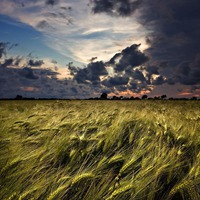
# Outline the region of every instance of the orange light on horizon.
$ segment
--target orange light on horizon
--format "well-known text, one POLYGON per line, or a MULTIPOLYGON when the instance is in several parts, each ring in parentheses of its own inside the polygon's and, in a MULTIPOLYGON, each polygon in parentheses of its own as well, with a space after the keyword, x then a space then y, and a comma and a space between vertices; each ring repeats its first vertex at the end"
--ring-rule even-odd
POLYGON ((39 89, 35 87, 20 87, 21 90, 28 92, 39 91, 39 89))
POLYGON ((191 96, 200 97, 200 89, 196 89, 196 90, 192 92, 189 88, 185 88, 184 90, 183 88, 183 91, 179 93, 178 94, 178 95, 183 96, 190 96, 193 97, 191 96))
POLYGON ((117 95, 115 95, 117 94, 112 92, 108 94, 109 97, 114 96, 118 96, 131 97, 132 96, 137 97, 141 96, 145 94, 149 94, 151 92, 147 90, 147 91, 144 90, 139 93, 132 92, 132 91, 128 89, 128 90, 120 92, 119 91, 117 95))
POLYGON ((182 92, 177 95, 184 96, 193 96, 200 97, 200 94, 194 94, 190 92, 182 92))

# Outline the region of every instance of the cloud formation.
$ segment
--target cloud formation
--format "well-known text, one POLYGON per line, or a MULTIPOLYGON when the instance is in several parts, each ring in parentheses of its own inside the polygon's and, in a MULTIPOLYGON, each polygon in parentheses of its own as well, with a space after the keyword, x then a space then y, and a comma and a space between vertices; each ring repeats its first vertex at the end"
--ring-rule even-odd
POLYGON ((79 83, 88 83, 88 82, 94 85, 98 84, 100 81, 100 76, 104 76, 108 75, 108 73, 105 67, 105 63, 101 61, 96 61, 98 62, 93 62, 88 64, 86 68, 81 69, 77 69, 76 75, 74 76, 74 80, 75 80, 79 83))
POLYGON ((54 6, 57 2, 58 3, 59 0, 46 0, 45 4, 48 5, 54 6))
POLYGON ((168 83, 180 83, 186 85, 191 85, 200 84, 199 68, 200 42, 199 33, 200 35, 200 28, 198 25, 200 22, 200 5, 198 0, 193 0, 189 1, 185 0, 171 0, 167 1, 149 0, 144 3, 141 17, 140 22, 145 26, 149 28, 152 32, 147 38, 150 48, 145 51, 152 58, 152 62, 156 62, 159 67, 159 73, 160 73, 168 78, 168 83))
POLYGON ((129 81, 129 77, 125 76, 113 76, 115 77, 111 77, 107 79, 106 79, 103 81, 102 82, 103 85, 108 87, 108 88, 112 87, 110 88, 117 86, 127 85, 129 81))
POLYGON ((92 9, 95 14, 104 12, 110 15, 115 16, 129 16, 131 15, 139 8, 143 1, 141 0, 91 0, 92 5, 93 5, 92 9))
MULTIPOLYGON (((93 97, 95 91, 90 87, 84 84, 77 84, 77 82, 66 77, 66 78, 59 79, 60 73, 60 69, 57 71, 54 70, 54 68, 43 68, 46 64, 43 60, 44 64, 40 67, 24 67, 20 65, 8 65, 5 67, 0 67, 0 98, 14 98, 18 95, 22 95, 23 97, 27 97, 32 98, 30 97, 41 98, 67 98, 71 99, 78 98, 84 98, 93 97)), ((13 63, 15 63, 15 58, 13 58, 13 63)), ((28 65, 28 62, 25 64, 28 65)), ((7 58, 10 59, 12 58, 7 58)))
POLYGON ((147 92, 152 91, 156 88, 166 90, 166 85, 176 88, 177 87, 181 88, 182 94, 190 88, 190 92, 198 92, 200 83, 200 28, 198 24, 200 23, 200 5, 197 0, 170 0, 166 1, 154 0, 90 0, 92 1, 72 0, 67 1, 63 0, 56 1, 54 0, 30 1, 22 0, 18 1, 10 0, 2 0, 0 3, 0 13, 8 16, 14 19, 30 26, 44 35, 44 42, 50 47, 71 58, 67 68, 60 68, 57 62, 51 62, 53 68, 47 69, 46 65, 46 60, 42 58, 37 59, 29 58, 24 59, 20 56, 6 56, 6 52, 16 46, 8 43, 0 42, 0 67, 3 74, 0 81, 1 83, 7 78, 5 73, 9 74, 9 69, 14 78, 20 78, 20 88, 36 88, 35 92, 41 91, 39 84, 43 84, 42 88, 53 88, 49 84, 55 84, 56 90, 60 94, 65 91, 64 85, 72 95, 79 95, 81 89, 91 91, 92 95, 104 91, 115 94, 129 91, 141 94, 147 92), (75 60, 84 63, 84 67, 78 67, 73 64, 75 60), (19 63, 24 62, 22 66, 19 63), (59 84, 61 89, 58 89, 59 84))
POLYGON ((6 52, 6 48, 8 43, 0 42, 0 58, 2 58, 3 54, 4 56, 6 52))
POLYGON ((11 58, 7 59, 6 58, 2 64, 0 64, 0 67, 5 68, 13 64, 13 59, 11 58))
MULTIPOLYGON (((71 57, 71 60, 87 64, 89 59, 93 57, 98 57, 97 61, 106 60, 110 59, 115 53, 134 43, 141 43, 140 49, 146 49, 145 38, 147 34, 144 27, 137 22, 136 17, 137 13, 125 19, 121 18, 115 18, 109 15, 105 15, 100 13, 93 14, 92 10, 93 4, 88 5, 89 1, 75 0, 77 1, 71 0, 67 1, 63 0, 55 1, 56 0, 29 1, 21 0, 20 2, 12 0, 1 0, 0 5, 0 14, 3 14, 23 23, 29 25, 44 35, 44 40, 45 44, 66 56, 71 57), (22 2, 25 6, 20 6, 22 2)), ((120 10, 125 13, 128 7, 123 5, 121 0, 120 10)), ((128 5, 128 1, 126 1, 128 5)))
POLYGON ((44 64, 43 60, 36 60, 30 59, 28 63, 28 65, 30 65, 32 67, 39 67, 43 64, 44 64))
POLYGON ((28 79, 38 79, 38 76, 36 76, 31 68, 26 67, 24 68, 19 70, 19 75, 20 75, 28 79))
MULTIPOLYGON (((146 39, 146 43, 150 46, 145 50, 145 54, 149 56, 149 61, 146 63, 141 61, 146 58, 138 57, 138 63, 146 65, 144 67, 146 73, 146 77, 140 70, 133 71, 128 68, 128 63, 132 63, 129 57, 123 60, 122 53, 117 53, 110 61, 110 63, 115 65, 115 71, 120 72, 124 70, 126 65, 126 73, 131 74, 133 79, 136 79, 151 85, 163 85, 167 84, 172 85, 179 84, 197 87, 200 83, 200 71, 199 73, 200 65, 199 59, 200 51, 200 28, 198 25, 200 22, 200 12, 199 14, 200 6, 198 0, 193 0, 189 1, 185 0, 177 0, 161 1, 157 0, 129 1, 112 0, 108 1, 100 0, 92 0, 93 10, 94 14, 102 13, 114 16, 122 17, 126 16, 127 17, 132 15, 137 11, 140 13, 137 19, 146 29, 148 33, 146 39), (124 9, 125 13, 120 11, 124 9), (115 61, 116 59, 119 64, 118 65, 115 61)), ((136 89, 136 84, 134 81, 129 84, 134 86, 132 87, 136 89)), ((132 60, 137 63, 136 59, 132 60)))
POLYGON ((110 59, 109 64, 113 65, 116 72, 121 72, 125 70, 130 67, 133 68, 140 65, 144 64, 147 60, 148 62, 148 57, 140 51, 139 52, 138 47, 141 45, 134 44, 122 50, 122 52, 116 54, 110 59))
POLYGON ((73 63, 69 63, 69 68, 61 68, 58 63, 54 60, 39 60, 33 56, 29 57, 16 56, 14 57, 10 55, 10 45, 4 45, 3 50, 5 53, 1 59, 0 68, 0 98, 13 98, 18 95, 22 95, 23 97, 48 98, 61 98, 68 99, 86 98, 99 96, 102 88, 95 87, 95 82, 99 84, 101 79, 99 77, 107 75, 107 71, 105 65, 102 61, 94 62, 88 64, 86 69, 84 70, 77 67, 73 66, 73 63), (74 71, 74 76, 70 75, 70 70, 74 71), (81 79, 82 74, 86 75, 81 79))
MULTIPOLYGON (((85 68, 82 69, 74 67, 71 62, 68 67, 75 81, 80 84, 87 84, 97 92, 103 92, 119 94, 121 92, 127 92, 138 93, 146 91, 147 92, 151 91, 152 87, 149 87, 156 81, 152 77, 155 73, 159 73, 155 70, 152 70, 151 74, 147 72, 145 68, 141 66, 148 61, 148 57, 137 48, 141 45, 134 44, 124 49, 119 53, 115 54, 109 61, 105 62, 101 61, 93 62, 89 63, 85 68), (153 80, 148 82, 148 78, 153 80)), ((157 77, 160 78, 158 74, 157 77)))

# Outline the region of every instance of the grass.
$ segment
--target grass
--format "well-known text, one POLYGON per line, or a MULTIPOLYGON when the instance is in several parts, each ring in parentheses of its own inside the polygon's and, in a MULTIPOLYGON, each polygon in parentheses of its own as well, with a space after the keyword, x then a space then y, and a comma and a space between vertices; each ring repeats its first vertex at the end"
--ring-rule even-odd
POLYGON ((52 200, 62 199, 79 200, 119 200, 124 199, 143 200, 176 200, 196 200, 200 199, 200 101, 161 101, 157 100, 131 101, 77 101, 0 101, 0 199, 5 200, 26 200, 34 199, 41 200, 45 199, 52 200))

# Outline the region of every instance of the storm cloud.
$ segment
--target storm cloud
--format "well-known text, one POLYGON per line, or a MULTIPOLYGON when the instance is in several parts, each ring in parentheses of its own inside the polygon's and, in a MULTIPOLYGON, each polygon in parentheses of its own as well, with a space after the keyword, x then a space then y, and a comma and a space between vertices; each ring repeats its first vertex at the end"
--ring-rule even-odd
POLYGON ((129 47, 125 48, 121 53, 118 53, 113 56, 108 63, 109 64, 114 65, 114 68, 116 72, 121 72, 125 70, 129 67, 135 68, 134 67, 144 64, 147 60, 148 62, 148 57, 137 48, 141 45, 134 44, 129 47))
POLYGON ((146 53, 151 56, 152 60, 157 62, 160 68, 160 73, 165 76, 169 79, 182 84, 187 85, 192 85, 200 83, 199 69, 199 62, 198 62, 200 51, 200 25, 199 27, 200 19, 200 5, 198 0, 193 0, 189 1, 185 0, 171 0, 165 1, 152 0, 144 2, 143 9, 142 17, 140 22, 145 26, 149 28, 152 32, 147 39, 150 46, 150 48, 146 50, 146 53), (162 63, 167 63, 167 65, 162 65, 162 63))
MULTIPOLYGON (((54 68, 43 68, 42 66, 38 68, 34 67, 22 67, 19 63, 19 58, 24 61, 26 60, 18 56, 14 58, 7 55, 7 59, 2 59, 3 66, 0 67, 0 98, 13 98, 18 95, 22 95, 24 97, 47 98, 67 98, 71 99, 76 98, 86 98, 91 97, 94 92, 93 88, 88 86, 85 84, 78 84, 74 80, 68 79, 57 79, 60 73, 54 70, 54 68), (9 64, 12 63, 12 65, 9 64)), ((25 65, 28 66, 30 61, 29 59, 25 65)), ((35 63, 38 60, 34 60, 35 63)), ((44 65, 46 63, 43 61, 44 65)))
POLYGON ((182 83, 180 84, 189 85, 195 85, 200 83, 200 54, 198 54, 194 60, 193 62, 187 62, 181 63, 181 64, 177 66, 176 76, 175 77, 176 81, 182 83))
MULTIPOLYGON (((103 0, 92 0, 93 10, 94 14, 99 13, 103 13, 119 17, 130 16, 138 9, 140 13, 138 20, 149 32, 146 38, 146 43, 150 46, 143 53, 139 52, 136 45, 133 45, 124 49, 121 53, 115 54, 109 63, 115 65, 115 71, 118 72, 126 71, 128 73, 132 72, 130 66, 134 68, 135 66, 142 65, 148 60, 145 54, 149 57, 148 65, 145 66, 150 80, 153 74, 159 75, 153 80, 152 84, 159 85, 164 83, 173 84, 180 83, 184 85, 195 85, 200 84, 200 64, 199 60, 200 50, 200 11, 200 4, 198 0, 170 0, 166 1, 154 0, 133 1, 111 0, 107 1, 103 0)), ((139 73, 134 75, 133 78, 139 77, 139 73)))
MULTIPOLYGON (((74 80, 75 80, 79 83, 91 83, 95 85, 99 83, 100 79, 100 76, 104 76, 108 74, 108 73, 105 67, 105 63, 101 61, 96 61, 98 62, 93 62, 88 64, 86 68, 81 69, 77 69, 76 71, 76 75, 74 76, 74 80)), ((73 72, 75 72, 73 68, 71 68, 73 72)))
POLYGON ((113 76, 115 77, 111 77, 107 79, 106 78, 103 82, 102 80, 102 84, 108 87, 112 87, 124 85, 127 85, 129 81, 129 77, 121 76, 113 76))
POLYGON ((28 79, 38 79, 38 77, 36 76, 31 68, 26 67, 21 70, 19 72, 20 75, 28 79))
MULTIPOLYGON (((181 92, 190 87, 191 91, 198 92, 200 83, 200 11, 200 7, 199 0, 170 0, 166 1, 154 0, 97 0, 83 1, 79 0, 75 1, 53 0, 34 1, 26 2, 26 6, 22 8, 13 0, 3 0, 1 3, 1 13, 30 26, 44 35, 45 44, 55 50, 63 53, 68 59, 64 62, 53 62, 46 64, 47 60, 60 59, 58 55, 54 58, 44 57, 44 55, 37 55, 42 60, 36 60, 32 57, 23 58, 17 53, 21 53, 19 48, 12 50, 15 44, 0 42, 0 69, 3 74, 0 78, 1 85, 9 76, 12 80, 17 77, 20 81, 19 86, 28 90, 32 87, 43 90, 50 92, 50 88, 54 94, 64 95, 66 85, 68 92, 75 96, 81 95, 81 87, 87 94, 91 93, 96 94, 102 91, 116 94, 122 92, 126 95, 126 91, 143 94, 156 88, 177 87, 181 92), (12 57, 6 54, 10 49, 12 57), (66 63, 70 63, 65 67, 60 66, 66 63), (7 11, 7 5, 12 5, 7 11), (59 74, 62 79, 58 81, 59 74), (17 12, 12 12, 14 8, 17 12), (55 84, 55 91, 54 86, 49 84, 55 84), (63 75, 58 73, 62 71, 63 75)), ((34 37, 34 41, 40 40, 34 37)))

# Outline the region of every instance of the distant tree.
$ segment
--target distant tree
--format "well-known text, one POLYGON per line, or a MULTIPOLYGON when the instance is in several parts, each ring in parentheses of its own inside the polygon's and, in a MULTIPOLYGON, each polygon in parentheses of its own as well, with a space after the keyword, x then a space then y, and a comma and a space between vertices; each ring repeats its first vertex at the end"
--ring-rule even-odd
POLYGON ((167 95, 161 95, 161 99, 166 99, 167 97, 167 95))
POLYGON ((118 99, 117 96, 114 96, 110 99, 113 100, 117 100, 118 99))
POLYGON ((147 99, 148 96, 147 95, 143 95, 142 98, 143 99, 147 99))
POLYGON ((155 96, 154 99, 156 100, 160 99, 160 96, 155 96))
POLYGON ((24 100, 35 100, 35 98, 33 97, 23 97, 24 100))
POLYGON ((107 99, 107 93, 102 93, 100 97, 100 99, 107 99))
POLYGON ((21 95, 17 95, 15 98, 15 99, 20 100, 24 99, 23 98, 21 95))
POLYGON ((140 100, 140 98, 138 97, 136 97, 135 100, 140 100))
POLYGON ((198 97, 194 96, 190 99, 193 100, 197 100, 197 98, 198 97))

